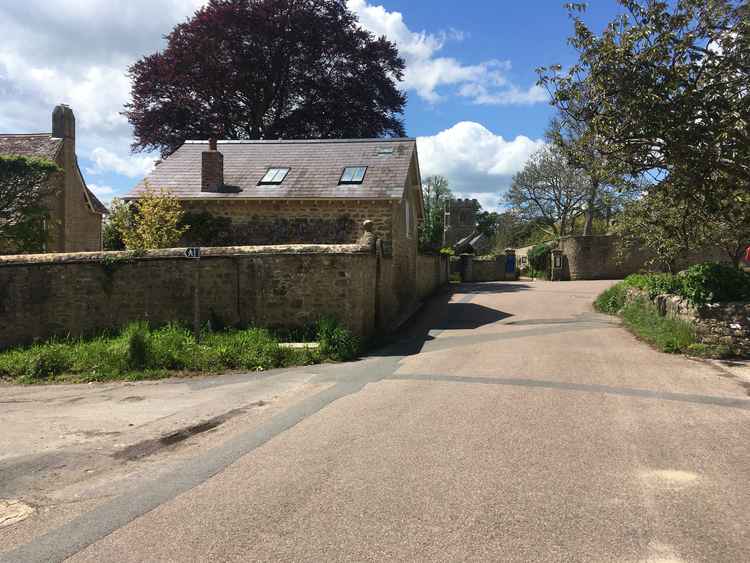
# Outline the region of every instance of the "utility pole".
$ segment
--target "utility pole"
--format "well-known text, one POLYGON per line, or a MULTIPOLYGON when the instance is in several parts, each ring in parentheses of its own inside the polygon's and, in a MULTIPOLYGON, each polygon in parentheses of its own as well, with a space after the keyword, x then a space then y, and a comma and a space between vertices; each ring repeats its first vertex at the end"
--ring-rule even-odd
POLYGON ((443 217, 443 237, 442 246, 444 249, 447 245, 447 232, 450 227, 450 220, 449 201, 444 202, 443 217))

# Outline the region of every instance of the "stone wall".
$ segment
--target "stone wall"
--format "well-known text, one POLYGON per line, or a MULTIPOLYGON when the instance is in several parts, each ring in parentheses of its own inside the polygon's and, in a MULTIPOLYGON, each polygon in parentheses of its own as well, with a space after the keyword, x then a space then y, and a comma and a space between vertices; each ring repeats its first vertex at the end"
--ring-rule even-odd
MULTIPOLYGON (((595 235, 591 236, 571 236, 560 239, 557 247, 563 251, 563 279, 576 280, 611 279, 621 279, 630 274, 654 269, 647 264, 652 255, 644 249, 631 249, 621 254, 619 250, 619 238, 615 235, 595 235)), ((705 249, 692 254, 675 266, 679 269, 683 269, 693 264, 708 261, 726 262, 729 258, 718 249, 705 249)))
POLYGON ((618 255, 618 237, 609 235, 595 235, 591 236, 574 236, 561 238, 557 246, 563 253, 563 279, 576 280, 611 279, 621 279, 632 273, 642 271, 649 256, 644 252, 633 250, 622 256, 618 255))
MULTIPOLYGON (((701 343, 713 345, 720 345, 729 347, 735 354, 746 357, 750 357, 750 303, 737 302, 708 304, 701 306, 694 306, 684 299, 675 295, 664 294, 656 296, 653 300, 661 315, 689 322, 694 325, 697 338, 701 343)), ((648 292, 635 288, 629 288, 627 300, 632 301, 636 299, 649 299, 648 292)))
POLYGON ((375 330, 375 281, 376 259, 369 249, 353 245, 341 246, 275 247, 253 247, 205 249, 201 260, 185 259, 180 249, 151 252, 135 258, 124 252, 16 256, 0 258, 0 348, 55 336, 94 334, 107 329, 117 329, 137 319, 158 324, 174 321, 193 322, 194 288, 199 287, 200 314, 203 321, 215 318, 227 325, 302 326, 330 313, 357 334, 367 336, 375 330))
MULTIPOLYGON (((202 322, 212 320, 228 326, 300 327, 331 314, 356 334, 366 337, 378 330, 386 330, 410 309, 399 298, 397 288, 403 281, 397 277, 393 257, 376 255, 368 245, 290 245, 283 246, 203 248, 200 260, 184 258, 184 248, 150 251, 139 257, 126 252, 108 252, 12 256, 0 257, 0 349, 56 336, 85 336, 123 327, 132 321, 145 320, 158 325, 173 321, 188 323, 193 321, 195 289, 198 288, 200 318, 202 322)), ((434 257, 421 261, 425 266, 419 273, 420 287, 425 291, 444 282, 445 278, 434 257)))
POLYGON ((440 287, 444 285, 448 282, 448 257, 444 255, 419 255, 417 258, 417 294, 419 299, 424 299, 434 293, 440 287))
POLYGON ((390 201, 344 200, 228 200, 181 200, 185 213, 207 213, 214 217, 223 218, 226 226, 206 239, 200 233, 188 231, 182 242, 187 246, 267 245, 290 244, 351 244, 357 241, 361 233, 361 225, 366 220, 372 221, 374 234, 390 241, 394 211, 398 204, 390 201))
POLYGON ((452 258, 450 264, 450 273, 460 275, 462 282, 477 282, 504 281, 517 280, 516 272, 509 274, 505 272, 507 256, 503 255, 491 257, 477 257, 473 255, 465 254, 452 258))

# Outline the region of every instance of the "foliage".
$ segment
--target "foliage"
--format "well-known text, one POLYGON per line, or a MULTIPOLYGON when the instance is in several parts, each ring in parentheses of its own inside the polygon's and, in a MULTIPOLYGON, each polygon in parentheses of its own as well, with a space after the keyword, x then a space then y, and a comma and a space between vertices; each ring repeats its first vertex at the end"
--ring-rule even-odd
POLYGON ((682 287, 681 279, 677 276, 667 273, 653 273, 651 274, 633 274, 627 277, 624 281, 625 285, 629 287, 634 287, 646 291, 651 299, 661 294, 680 294, 682 287))
POLYGON ((55 164, 44 159, 0 155, 0 239, 9 240, 16 251, 23 252, 42 251, 48 241, 49 229, 44 227, 51 220, 48 208, 49 199, 57 193, 58 189, 54 182, 50 182, 52 175, 62 170, 55 164))
POLYGON ((179 201, 168 192, 162 190, 156 192, 148 188, 139 198, 138 203, 127 203, 114 199, 109 220, 111 227, 117 234, 128 250, 143 250, 174 247, 189 227, 182 223, 183 212, 179 201))
POLYGON ((506 199, 511 209, 518 217, 528 221, 534 221, 543 226, 548 233, 557 237, 570 234, 572 222, 583 213, 588 190, 588 181, 584 174, 569 165, 563 153, 556 146, 546 146, 533 154, 526 163, 523 169, 513 177, 510 189, 506 195, 506 199))
POLYGON ((163 155, 171 154, 186 139, 205 139, 213 136, 228 139, 325 138, 366 138, 382 136, 405 136, 401 115, 407 99, 398 86, 406 66, 395 45, 383 37, 377 38, 360 26, 356 17, 342 0, 226 0, 210 2, 166 36, 166 48, 136 61, 128 70, 132 81, 132 102, 126 105, 125 114, 133 127, 136 139, 133 148, 139 150, 160 149, 163 155))
POLYGON ((662 273, 634 274, 627 277, 623 282, 625 286, 637 288, 646 291, 651 299, 661 294, 673 294, 684 298, 695 305, 701 305, 717 302, 744 301, 750 300, 750 274, 729 265, 711 262, 693 265, 679 274, 662 273))
POLYGON ((422 187, 424 218, 420 228, 420 246, 424 249, 433 249, 438 248, 444 243, 445 213, 453 198, 447 179, 441 176, 431 176, 425 179, 422 187))
POLYGON ((664 352, 673 353, 685 352, 689 347, 695 343, 695 332, 693 326, 685 321, 661 316, 656 306, 646 299, 637 299, 625 305, 620 312, 625 326, 642 339, 664 352))
POLYGON ((550 89, 555 107, 571 122, 584 122, 588 137, 602 160, 626 170, 631 176, 651 178, 645 204, 630 207, 628 214, 634 234, 643 234, 643 245, 658 252, 669 263, 691 239, 693 245, 718 244, 737 262, 743 246, 750 240, 750 108, 747 85, 750 80, 750 4, 734 0, 681 0, 673 3, 656 0, 618 0, 624 9, 599 36, 591 31, 576 12, 584 8, 579 2, 569 4, 576 29, 570 43, 578 51, 579 61, 563 74, 559 66, 540 69, 540 82, 550 89), (679 212, 686 212, 690 217, 684 222, 679 212), (649 225, 658 231, 650 237, 649 225), (681 239, 673 244, 670 239, 675 236, 681 239), (647 220, 638 221, 642 213, 647 220))
POLYGON ((694 304, 734 301, 750 301, 750 274, 734 267, 717 263, 707 262, 690 267, 679 275, 681 284, 680 294, 694 304))
POLYGON ((206 246, 227 244, 231 237, 231 232, 232 220, 228 217, 214 215, 208 212, 189 212, 184 214, 180 222, 180 226, 187 229, 187 237, 191 243, 200 244, 206 246))
POLYGON ((153 328, 143 322, 132 323, 117 334, 104 334, 92 339, 64 339, 0 352, 0 378, 11 378, 19 382, 33 383, 39 381, 94 381, 128 379, 161 378, 177 371, 210 372, 235 369, 258 371, 287 366, 316 364, 325 359, 344 361, 356 358, 360 350, 360 340, 333 319, 327 318, 293 336, 319 340, 319 348, 291 348, 280 345, 279 336, 266 329, 252 328, 241 330, 210 331, 206 329, 202 332, 200 341, 196 341, 191 330, 174 322, 159 328, 153 328))
POLYGON ((482 211, 476 214, 477 226, 477 230, 488 238, 492 238, 496 236, 498 230, 500 219, 500 214, 496 212, 482 211))
POLYGON ((546 272, 550 269, 551 251, 550 245, 545 244, 539 244, 530 249, 527 255, 530 266, 537 272, 546 272))
POLYGON ((604 290, 595 300, 594 305, 598 311, 612 315, 617 314, 624 306, 626 301, 628 285, 626 283, 620 282, 604 290))
POLYGON ((455 251, 453 248, 449 247, 445 247, 440 249, 440 254, 445 255, 450 257, 455 255, 455 251))
POLYGON ((360 344, 359 339, 346 329, 339 324, 335 319, 328 317, 320 320, 317 327, 317 331, 320 347, 320 353, 324 356, 337 361, 348 361, 356 358, 360 350, 360 344))
POLYGON ((690 344, 684 351, 687 355, 703 358, 714 358, 721 359, 728 358, 734 355, 732 350, 729 346, 701 343, 695 342, 697 343, 690 344))

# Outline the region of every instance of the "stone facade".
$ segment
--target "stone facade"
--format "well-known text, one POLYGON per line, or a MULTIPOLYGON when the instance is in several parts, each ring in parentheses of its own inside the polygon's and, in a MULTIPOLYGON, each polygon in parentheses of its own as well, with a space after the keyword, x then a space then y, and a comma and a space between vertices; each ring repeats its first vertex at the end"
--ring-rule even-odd
MULTIPOLYGON (((126 252, 58 254, 0 257, 0 349, 56 336, 83 336, 120 328, 133 321, 145 320, 157 325, 174 321, 192 323, 195 290, 198 289, 201 321, 216 320, 227 326, 299 327, 331 314, 356 334, 366 337, 378 330, 387 331, 402 314, 403 305, 397 290, 400 280, 393 275, 395 259, 378 256, 370 245, 289 245, 280 246, 205 248, 200 260, 184 258, 184 248, 150 251, 139 257, 126 252)), ((425 268, 417 272, 420 286, 426 293, 444 282, 445 258, 429 257, 418 262, 425 268)))
MULTIPOLYGON (((46 250, 52 252, 74 252, 97 251, 102 249, 102 217, 106 209, 87 188, 79 168, 76 155, 75 118, 72 109, 62 105, 56 107, 53 113, 51 134, 16 135, 0 136, 0 153, 42 157, 54 161, 62 170, 49 180, 56 188, 56 194, 46 202, 51 216, 47 226, 49 239, 46 250)), ((5 253, 11 252, 12 248, 8 247, 5 253)))
POLYGON ((446 234, 446 246, 453 247, 456 243, 475 232, 477 221, 476 215, 480 205, 476 199, 457 199, 450 202, 450 216, 448 220, 448 230, 446 234))

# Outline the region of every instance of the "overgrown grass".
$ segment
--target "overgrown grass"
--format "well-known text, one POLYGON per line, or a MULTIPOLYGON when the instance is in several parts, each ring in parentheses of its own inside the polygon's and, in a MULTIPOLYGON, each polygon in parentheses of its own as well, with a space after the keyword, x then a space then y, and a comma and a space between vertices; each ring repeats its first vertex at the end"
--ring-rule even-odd
POLYGON ((230 370, 258 371, 295 365, 311 365, 325 360, 344 361, 354 359, 360 351, 361 341, 333 319, 327 318, 301 331, 290 331, 277 335, 266 329, 254 328, 216 332, 204 331, 198 342, 190 330, 177 324, 171 324, 158 328, 152 328, 146 323, 133 323, 117 334, 105 335, 90 339, 59 339, 26 347, 0 352, 0 377, 23 383, 158 379, 180 372, 212 373, 230 370), (279 336, 288 341, 294 336, 304 336, 303 341, 319 340, 319 347, 291 348, 281 345, 279 336))
POLYGON ((628 286, 624 283, 620 282, 603 291, 595 300, 594 305, 597 310, 604 313, 615 315, 624 307, 625 303, 628 286))
POLYGON ((626 327, 643 340, 651 344, 661 351, 669 353, 680 353, 687 352, 690 347, 696 343, 695 331, 692 325, 688 322, 661 316, 653 303, 645 299, 637 299, 627 304, 620 310, 620 314, 626 327))

